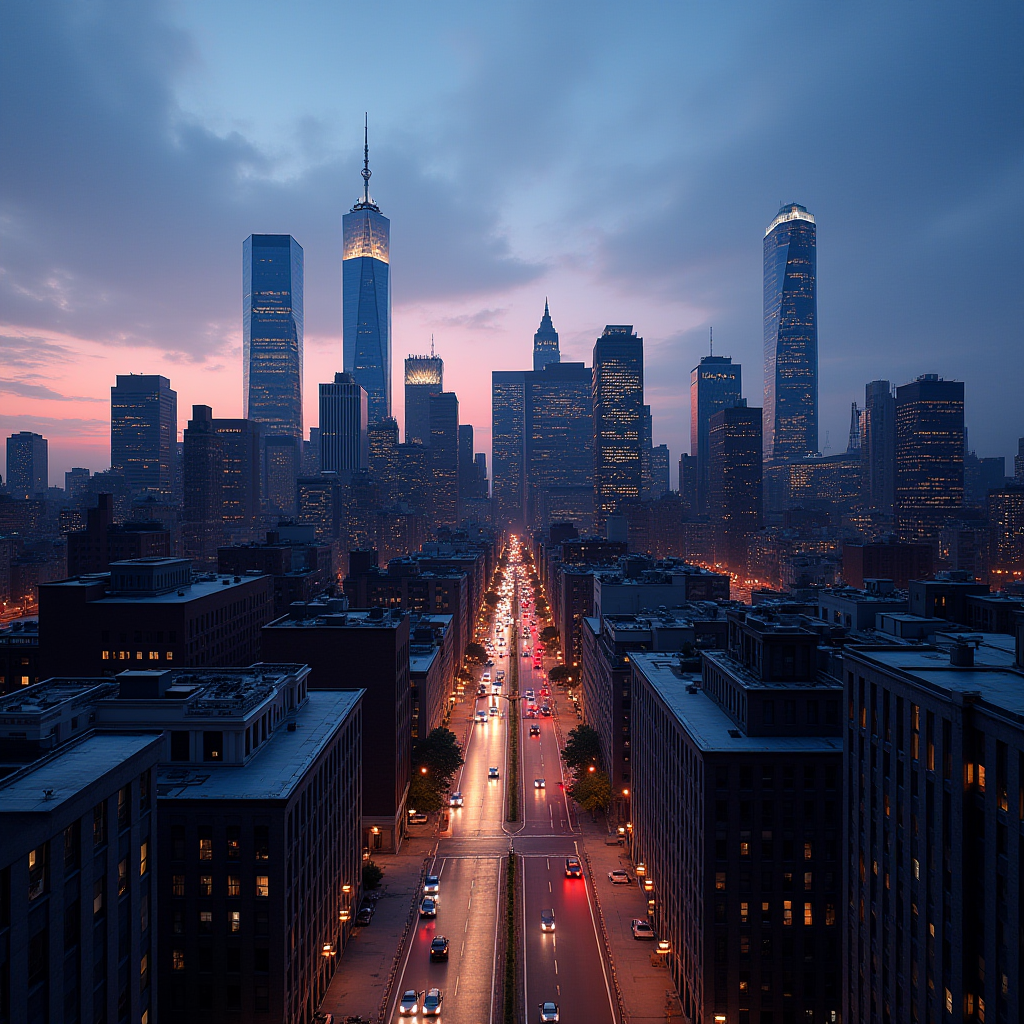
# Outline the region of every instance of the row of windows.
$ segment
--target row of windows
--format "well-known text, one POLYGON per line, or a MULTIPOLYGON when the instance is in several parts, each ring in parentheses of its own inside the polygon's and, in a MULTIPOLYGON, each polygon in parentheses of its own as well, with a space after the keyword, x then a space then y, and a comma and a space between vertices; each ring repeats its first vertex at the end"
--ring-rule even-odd
MULTIPOLYGON (((803 926, 813 926, 815 922, 814 904, 810 902, 795 903, 795 908, 798 920, 802 916, 803 926)), ((781 923, 787 927, 794 925, 794 901, 784 899, 781 904, 781 923)), ((761 901, 759 921, 764 925, 770 925, 773 920, 773 907, 771 901, 761 901)), ((740 924, 747 925, 752 923, 753 916, 750 902, 742 901, 739 905, 740 924)), ((837 918, 835 902, 825 903, 824 922, 826 926, 835 926, 837 918)), ((716 923, 725 923, 727 904, 723 901, 719 901, 716 906, 716 923)))
MULTIPOLYGON (((223 849, 224 856, 231 861, 241 859, 243 850, 242 827, 237 825, 229 825, 224 828, 223 849)), ((269 861, 270 835, 269 826, 257 825, 252 828, 252 850, 254 859, 258 861, 269 861)), ((200 861, 209 861, 214 859, 215 846, 212 826, 199 826, 196 831, 197 839, 197 856, 200 861)), ((186 830, 184 825, 172 825, 171 830, 171 860, 186 860, 186 830)))
MULTIPOLYGON (((134 655, 134 661, 161 661, 172 662, 174 658, 173 651, 166 651, 161 655, 160 651, 151 650, 147 652, 137 650, 134 655)), ((128 661, 132 660, 132 650, 108 650, 104 649, 101 653, 101 660, 128 661)))
MULTIPOLYGON (((756 769, 761 789, 773 789, 778 778, 781 782, 781 787, 786 790, 795 790, 799 778, 804 789, 813 789, 817 787, 819 767, 812 765, 805 765, 801 774, 794 765, 783 765, 780 772, 775 764, 765 764, 756 769)), ((754 785, 756 765, 740 765, 738 769, 739 785, 740 789, 752 789, 754 785)), ((734 768, 728 765, 718 765, 715 770, 715 787, 721 789, 729 788, 734 768)), ((824 770, 824 784, 826 789, 835 790, 838 784, 839 770, 837 765, 825 765, 824 770)))
MULTIPOLYGON (((199 875, 197 892, 200 897, 214 897, 214 886, 213 875, 199 875)), ((187 886, 185 874, 176 873, 172 875, 172 896, 183 899, 187 894, 187 886)), ((225 895, 233 898, 242 896, 242 884, 240 876, 234 875, 228 875, 226 880, 225 895)), ((269 897, 269 877, 265 875, 255 875, 254 895, 263 898, 269 897)))

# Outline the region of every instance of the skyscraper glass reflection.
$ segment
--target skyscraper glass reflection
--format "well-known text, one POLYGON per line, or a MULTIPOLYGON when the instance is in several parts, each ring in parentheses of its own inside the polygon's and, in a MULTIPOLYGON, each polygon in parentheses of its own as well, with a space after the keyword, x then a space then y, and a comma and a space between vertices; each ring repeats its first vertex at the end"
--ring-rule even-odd
POLYGON ((785 204, 766 230, 763 247, 764 385, 764 461, 788 461, 816 453, 818 446, 818 370, 816 304, 816 228, 814 218, 802 205, 785 204))
POLYGON ((134 492, 146 492, 170 498, 173 491, 174 461, 177 427, 176 392, 171 389, 169 379, 160 375, 140 374, 136 375, 117 375, 115 386, 111 388, 111 468, 125 477, 128 487, 134 492))
POLYGON ((363 196, 342 219, 343 229, 342 291, 343 295, 343 367, 367 391, 369 422, 375 423, 391 415, 391 304, 389 280, 389 256, 390 222, 369 195, 368 186, 371 173, 368 167, 368 148, 364 140, 363 196))
POLYGON ((303 310, 303 249, 290 235, 259 235, 253 234, 243 244, 243 416, 263 426, 264 433, 301 438, 302 432, 303 310))

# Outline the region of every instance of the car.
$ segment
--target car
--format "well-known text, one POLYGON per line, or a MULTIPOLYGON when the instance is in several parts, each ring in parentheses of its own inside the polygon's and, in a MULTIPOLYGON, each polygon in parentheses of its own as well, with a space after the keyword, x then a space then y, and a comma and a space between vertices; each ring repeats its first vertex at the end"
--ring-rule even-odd
POLYGON ((399 1006, 399 1014, 403 1016, 409 1016, 417 1014, 419 1009, 419 993, 414 990, 408 990, 403 993, 399 1006))
POLYGON ((488 710, 489 716, 498 716, 499 710, 496 704, 491 706, 488 710))
POLYGON ((534 789, 542 789, 546 788, 545 779, 543 778, 535 778, 534 783, 534 789))
POLYGON ((441 1008, 443 1000, 443 992, 438 988, 431 988, 426 993, 423 1000, 422 1009, 423 1016, 439 1016, 441 1012, 441 1008))
POLYGON ((436 918, 437 906, 435 899, 428 897, 424 897, 419 908, 419 916, 422 918, 436 918))
POLYGON ((488 717, 484 710, 478 710, 475 717, 477 722, 486 724, 488 717))
POLYGON ((431 942, 429 954, 430 961, 447 961, 449 957, 449 942, 448 938, 442 935, 437 935, 431 942))
POLYGON ((543 1024, 558 1024, 559 1020, 559 1016, 558 1005, 552 1001, 545 1001, 539 1005, 540 1012, 539 1021, 543 1024))
POLYGON ((582 878, 582 866, 580 860, 576 857, 570 857, 565 859, 565 876, 572 878, 582 878))
POLYGON ((494 663, 493 659, 488 659, 486 662, 486 666, 489 667, 493 667, 494 663))
POLYGON ((540 730, 539 725, 531 724, 529 731, 529 736, 540 736, 540 730))
POLYGON ((464 806, 464 798, 460 791, 455 791, 450 794, 449 801, 449 806, 452 808, 459 808, 464 806))
POLYGON ((440 880, 438 875, 430 874, 425 876, 423 890, 425 896, 436 897, 439 892, 439 884, 440 880))
POLYGON ((650 924, 645 920, 633 919, 631 923, 631 928, 634 939, 641 940, 654 940, 655 936, 654 932, 650 924))
POLYGON ((371 923, 374 912, 373 906, 363 906, 358 910, 355 920, 355 924, 363 926, 367 925, 371 923))
POLYGON ((552 712, 550 706, 547 704, 543 704, 540 709, 541 715, 545 717, 550 717, 552 712))
POLYGON ((608 878, 612 884, 630 884, 630 878, 627 872, 621 869, 616 869, 608 872, 608 878))
POLYGON ((428 816, 426 813, 410 809, 408 812, 408 819, 410 824, 422 824, 428 822, 428 816))
POLYGON ((488 767, 488 779, 499 779, 499 769, 496 767, 488 767))
POLYGON ((491 671, 484 671, 482 675, 482 680, 485 682, 490 682, 491 678, 491 671))
POLYGON ((530 652, 529 650, 524 648, 522 652, 522 657, 526 658, 530 657, 530 652))
POLYGON ((541 914, 541 932, 555 932, 555 921, 553 909, 542 909, 541 914))

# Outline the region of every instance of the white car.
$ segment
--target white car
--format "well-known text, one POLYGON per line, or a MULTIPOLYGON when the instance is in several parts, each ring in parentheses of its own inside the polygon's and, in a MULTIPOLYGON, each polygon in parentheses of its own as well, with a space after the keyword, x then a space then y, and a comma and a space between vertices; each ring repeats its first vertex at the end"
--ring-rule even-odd
POLYGON ((631 927, 634 939, 641 940, 654 940, 655 936, 654 932, 650 924, 646 920, 634 919, 631 923, 631 927))
POLYGON ((453 808, 459 808, 464 806, 464 798, 460 791, 455 791, 450 794, 449 802, 449 806, 453 808))
POLYGON ((438 875, 429 874, 425 876, 423 891, 424 895, 436 898, 439 891, 439 884, 440 880, 438 875))
POLYGON ((399 1015, 408 1016, 417 1014, 419 1009, 419 993, 414 990, 407 990, 403 995, 399 1005, 399 1015))
POLYGON ((545 779, 543 778, 535 778, 534 783, 535 789, 546 789, 545 779))
POLYGON ((630 879, 628 874, 625 870, 617 869, 612 871, 608 872, 608 879, 614 884, 630 884, 630 879))
POLYGON ((545 1001, 539 1005, 540 1012, 539 1021, 543 1024, 558 1024, 559 1018, 558 1005, 552 1001, 545 1001))
POLYGON ((428 990, 423 1000, 422 1012, 423 1016, 439 1016, 441 1012, 441 1007, 443 1000, 443 995, 441 990, 435 987, 428 990))
POLYGON ((497 767, 489 767, 488 772, 488 779, 499 779, 499 771, 497 767))

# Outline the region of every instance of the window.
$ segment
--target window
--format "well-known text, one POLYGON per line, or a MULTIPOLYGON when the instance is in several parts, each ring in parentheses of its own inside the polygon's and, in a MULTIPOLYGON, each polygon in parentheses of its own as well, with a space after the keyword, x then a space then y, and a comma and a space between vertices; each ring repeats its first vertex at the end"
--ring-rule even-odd
POLYGON ((200 876, 199 885, 199 895, 202 897, 208 897, 212 896, 213 883, 212 880, 212 875, 204 875, 206 874, 200 876))
POLYGON ((149 843, 147 839, 140 844, 140 863, 139 872, 140 876, 145 875, 148 870, 148 863, 149 843))
POLYGON ((792 901, 786 899, 783 903, 783 926, 792 926, 793 921, 792 910, 792 901))
POLYGON ((264 983, 255 984, 254 991, 254 1010, 261 1012, 265 1012, 269 1010, 269 993, 268 986, 264 983))
POLYGON ((123 896, 128 890, 128 864, 127 857, 118 862, 118 897, 123 896))
POLYGON ((181 860, 185 859, 185 831, 184 826, 176 825, 171 827, 171 858, 174 860, 181 860))
POLYGON ((836 923, 836 907, 834 903, 826 903, 825 908, 825 922, 826 926, 834 926, 836 923))
POLYGON ((763 724, 768 725, 774 724, 775 719, 774 708, 774 700, 764 700, 762 703, 762 720, 763 724))
POLYGON ((241 886, 240 875, 227 875, 227 897, 240 897, 241 893, 241 886))
POLYGON ((804 873, 804 887, 803 885, 805 891, 811 891, 813 888, 813 873, 809 871, 804 873))
POLYGON ((185 970, 185 962, 184 951, 179 949, 172 950, 172 970, 178 972, 185 970))
POLYGON ((47 890, 47 843, 29 852, 28 859, 29 874, 28 885, 28 900, 32 901, 43 895, 47 890))
POLYGON ((107 810, 105 802, 101 802, 94 807, 93 812, 93 839, 94 845, 100 845, 106 842, 106 824, 107 810))
POLYGON ((172 934, 179 935, 184 934, 184 911, 177 909, 173 911, 172 918, 172 934))
POLYGON ((72 902, 66 907, 64 917, 64 951, 68 952, 78 945, 80 940, 80 922, 81 912, 80 905, 77 900, 72 902))
POLYGON ((145 990, 149 984, 149 954, 146 952, 142 954, 140 961, 140 989, 145 990))
POLYGON ((105 905, 105 878, 99 877, 94 880, 93 913, 95 917, 99 917, 104 913, 105 905))
POLYGON ((78 869, 80 860, 80 823, 76 821, 64 829, 64 868, 67 873, 78 869))
POLYGON ((269 896, 269 879, 267 875, 256 875, 256 896, 265 898, 269 896))
POLYGON ((804 904, 804 920, 803 922, 805 926, 813 926, 813 905, 809 902, 804 904))
POLYGON ((208 826, 201 826, 198 830, 199 852, 199 859, 205 861, 212 860, 213 856, 213 848, 212 829, 208 826))
POLYGON ((143 933, 149 928, 149 898, 148 893, 143 893, 140 899, 140 929, 143 933))
POLYGON ((269 826, 254 826, 254 851, 256 860, 265 860, 269 859, 269 826))
POLYGON ((254 962, 254 971, 257 973, 269 973, 269 949, 263 948, 256 948, 253 950, 254 962))
POLYGON ((812 860, 812 843, 809 841, 804 841, 804 860, 812 860))
POLYGON ((269 934, 269 912, 266 910, 258 910, 255 912, 254 935, 264 936, 269 934))
POLYGON ((213 930, 213 915, 211 910, 201 910, 199 913, 199 934, 211 934, 213 930))
POLYGON ((139 776, 139 806, 140 812, 144 812, 150 809, 151 799, 151 772, 146 770, 139 776))
POLYGON ((771 920, 771 915, 770 902, 764 901, 761 905, 761 914, 762 924, 770 924, 771 920))
POLYGON ((226 854, 229 859, 239 859, 241 855, 240 840, 240 827, 236 825, 234 826, 228 826, 226 830, 226 854))
POLYGON ((715 887, 717 891, 724 891, 726 888, 726 871, 717 871, 715 877, 715 887))
POLYGON ((185 874, 174 874, 172 877, 172 896, 180 898, 185 896, 185 874))
POLYGON ((131 822, 130 813, 131 788, 130 784, 118 790, 117 801, 117 816, 118 830, 120 831, 129 827, 131 822))
POLYGON ((740 857, 749 857, 751 852, 750 847, 750 831, 745 831, 740 833, 740 857))
POLYGON ((746 902, 740 902, 740 923, 745 924, 749 923, 749 904, 746 902))
POLYGON ((223 760, 223 733, 220 731, 204 731, 203 736, 203 761, 219 761, 223 760))
POLYGON ((234 910, 229 911, 229 932, 236 934, 241 931, 240 922, 240 911, 234 910))

